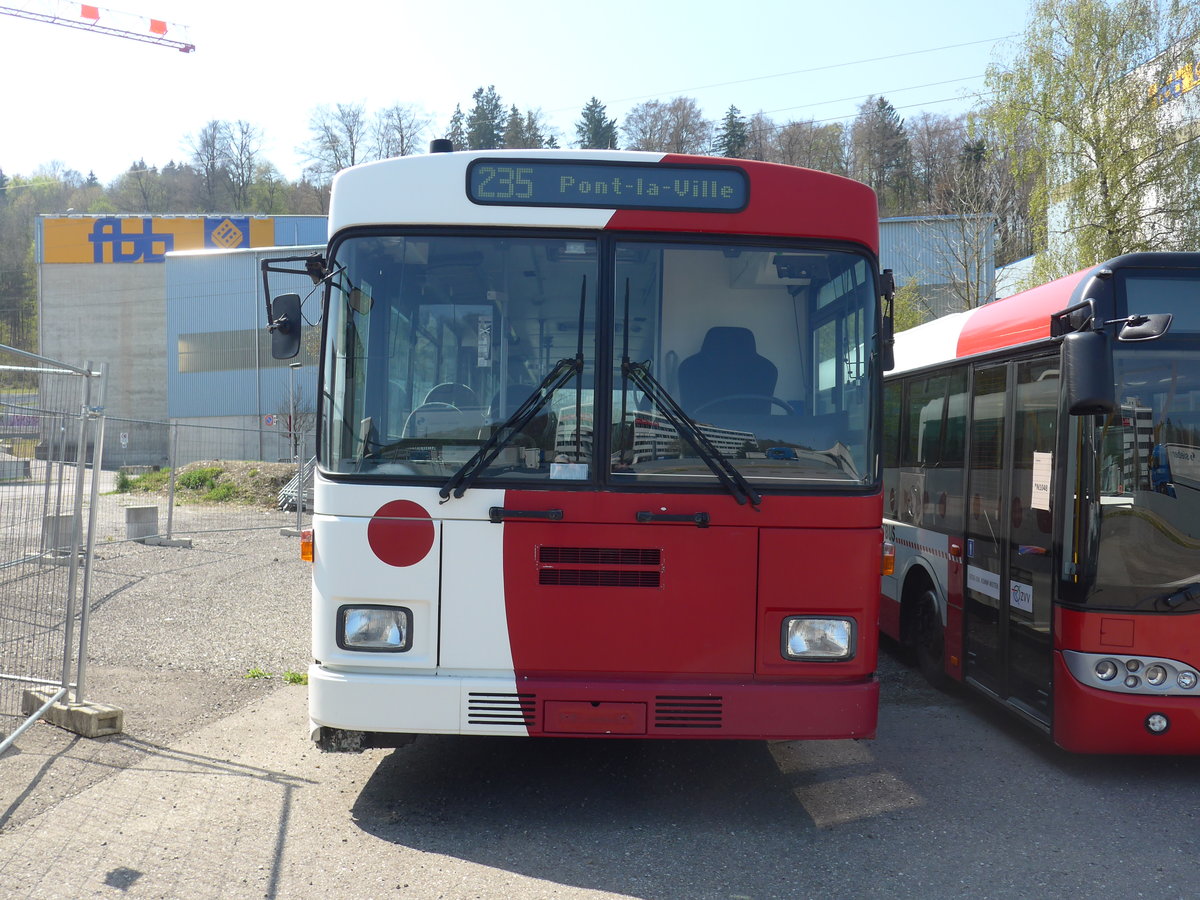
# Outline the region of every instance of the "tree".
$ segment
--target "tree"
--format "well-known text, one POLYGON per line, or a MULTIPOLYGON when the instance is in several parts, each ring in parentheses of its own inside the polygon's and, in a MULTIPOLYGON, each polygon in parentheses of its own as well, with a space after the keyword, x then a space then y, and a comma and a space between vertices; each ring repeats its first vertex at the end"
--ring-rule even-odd
POLYGON ((364 160, 365 143, 367 138, 367 119, 365 107, 361 104, 336 104, 333 109, 323 105, 317 108, 310 119, 310 140, 302 149, 310 162, 309 171, 319 180, 327 184, 337 172, 364 160))
POLYGON ((937 193, 955 176, 960 152, 967 140, 965 116, 947 116, 923 111, 908 121, 906 127, 910 142, 913 178, 916 202, 926 207, 931 206, 937 193))
POLYGON ((511 149, 525 148, 529 146, 526 141, 525 132, 525 119, 515 104, 511 108, 507 119, 502 138, 502 146, 511 149))
MULTIPOLYGON (((192 155, 192 162, 200 179, 202 211, 213 212, 223 207, 228 187, 228 124, 219 120, 211 120, 196 134, 188 137, 188 145, 192 155)), ((143 211, 153 211, 149 208, 143 211)))
POLYGON ((460 151, 468 149, 465 122, 465 117, 460 104, 456 104, 455 110, 450 119, 446 133, 446 137, 451 143, 453 150, 460 151))
POLYGON ((779 129, 774 142, 776 150, 772 157, 778 162, 839 174, 846 174, 847 168, 843 126, 837 123, 819 124, 812 120, 790 122, 779 129))
POLYGON ((477 88, 473 95, 474 105, 466 120, 466 129, 467 149, 476 150, 489 150, 502 148, 505 115, 502 102, 493 85, 477 88))
POLYGON ((627 149, 679 153, 705 153, 710 145, 713 128, 712 123, 704 119, 695 100, 691 98, 678 97, 666 103, 656 100, 647 101, 634 107, 627 116, 622 129, 625 136, 627 149))
POLYGON ((430 124, 430 119, 411 105, 395 104, 376 113, 373 124, 374 156, 379 159, 407 156, 419 152, 424 135, 430 124))
POLYGON ((593 95, 581 112, 581 118, 576 124, 577 146, 581 149, 618 149, 616 120, 607 118, 606 107, 593 95))
POLYGON ((1200 144, 1197 132, 1200 91, 1183 92, 1181 75, 1194 73, 1196 37, 1200 32, 1200 5, 1156 0, 1036 0, 1029 23, 1011 58, 987 69, 987 87, 995 97, 987 113, 1001 141, 1017 146, 1022 133, 1029 135, 1013 163, 1017 176, 1032 179, 1031 216, 1037 227, 1038 278, 1067 273, 1126 252, 1193 248, 1200 234, 1200 144))
POLYGON ((147 165, 142 158, 130 165, 129 170, 114 183, 113 192, 118 208, 125 212, 148 213, 158 213, 167 211, 167 193, 161 176, 156 167, 147 165))
POLYGON ((713 147, 714 151, 721 156, 735 158, 745 158, 750 144, 749 126, 746 120, 735 105, 731 105, 728 109, 714 140, 713 147))
POLYGON ((850 131, 850 175, 871 186, 879 194, 880 216, 896 215, 908 212, 912 193, 912 164, 910 144, 903 120, 899 117, 891 103, 881 96, 870 96, 860 107, 850 131))
POLYGON ((259 164, 262 135, 261 130, 244 120, 226 124, 225 137, 226 176, 228 181, 232 211, 237 212, 249 211, 251 199, 251 191, 259 164))

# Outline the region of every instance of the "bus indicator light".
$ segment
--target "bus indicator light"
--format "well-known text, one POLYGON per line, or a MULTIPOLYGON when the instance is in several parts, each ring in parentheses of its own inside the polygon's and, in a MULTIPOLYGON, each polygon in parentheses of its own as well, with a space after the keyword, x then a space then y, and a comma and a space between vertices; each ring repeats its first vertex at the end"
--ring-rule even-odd
POLYGON ((300 536, 300 556, 303 561, 313 562, 315 558, 315 546, 313 533, 313 529, 306 529, 301 531, 300 536))

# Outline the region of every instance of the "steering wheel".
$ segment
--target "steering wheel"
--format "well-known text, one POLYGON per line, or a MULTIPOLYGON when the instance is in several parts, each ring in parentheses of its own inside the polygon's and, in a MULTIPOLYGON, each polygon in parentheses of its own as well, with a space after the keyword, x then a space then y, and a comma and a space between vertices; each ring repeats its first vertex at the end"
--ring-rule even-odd
POLYGON ((402 430, 402 437, 423 437, 427 435, 417 434, 420 415, 426 413, 436 413, 435 419, 440 427, 439 430, 446 428, 453 429, 462 424, 463 418, 461 411, 458 407, 446 402, 433 401, 421 404, 410 413, 402 430))
POLYGON ((693 417, 710 407, 730 401, 744 401, 748 400, 767 401, 772 405, 782 407, 788 415, 796 415, 795 410, 785 401, 774 396, 757 394, 731 394, 712 399, 701 404, 692 411, 693 417))

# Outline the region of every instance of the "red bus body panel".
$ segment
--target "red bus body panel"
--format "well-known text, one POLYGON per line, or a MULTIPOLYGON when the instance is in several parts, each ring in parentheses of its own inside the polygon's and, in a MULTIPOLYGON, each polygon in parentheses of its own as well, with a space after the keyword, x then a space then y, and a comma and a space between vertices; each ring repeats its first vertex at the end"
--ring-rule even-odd
POLYGON ((767 497, 758 511, 727 496, 508 491, 505 506, 523 510, 563 509, 563 521, 507 521, 504 527, 504 587, 509 635, 518 690, 528 695, 530 735, 567 734, 620 737, 765 738, 874 737, 877 718, 877 636, 874 607, 862 601, 873 596, 880 558, 879 497, 767 497), (853 660, 834 663, 783 659, 780 627, 787 615, 850 615, 856 620, 857 652, 853 660), (675 514, 708 512, 711 524, 633 524, 639 511, 675 514))
POLYGON ((1177 615, 1140 615, 1115 612, 1088 612, 1058 607, 1055 618, 1055 635, 1053 740, 1064 749, 1084 753, 1195 754, 1200 746, 1200 695, 1160 697, 1100 690, 1079 683, 1068 671, 1062 657, 1061 649, 1095 653, 1110 653, 1115 657, 1138 655, 1193 660, 1200 656, 1198 642, 1200 614, 1177 615), (1154 712, 1167 715, 1171 726, 1162 734, 1151 734, 1145 727, 1146 718, 1154 712))

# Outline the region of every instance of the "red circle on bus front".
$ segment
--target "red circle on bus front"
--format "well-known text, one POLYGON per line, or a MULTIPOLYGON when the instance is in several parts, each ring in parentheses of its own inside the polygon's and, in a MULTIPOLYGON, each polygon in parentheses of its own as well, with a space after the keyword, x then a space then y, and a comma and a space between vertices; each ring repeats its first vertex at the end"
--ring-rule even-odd
POLYGON ((414 565, 426 557, 433 545, 435 537, 433 522, 428 512, 417 503, 405 500, 396 500, 386 504, 379 509, 369 523, 367 535, 369 544, 374 554, 386 564, 397 567, 404 567, 414 565))

